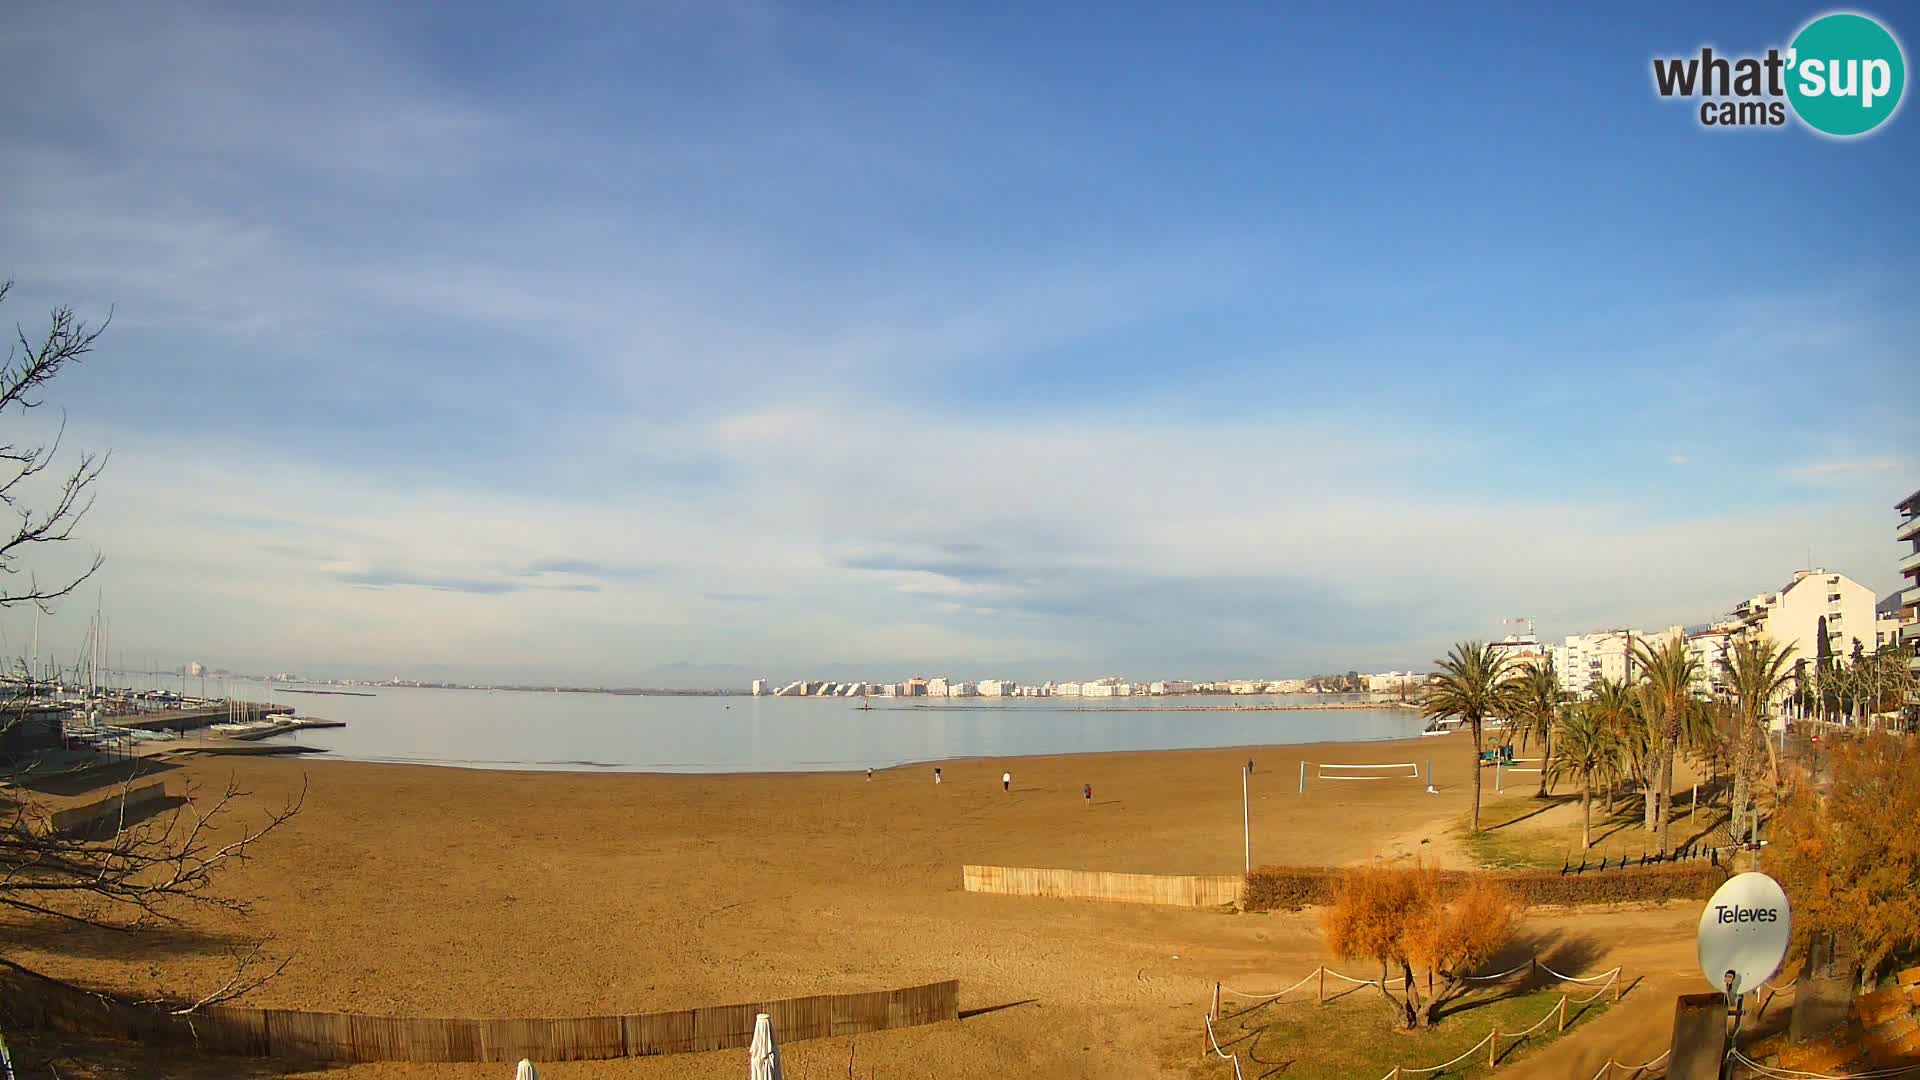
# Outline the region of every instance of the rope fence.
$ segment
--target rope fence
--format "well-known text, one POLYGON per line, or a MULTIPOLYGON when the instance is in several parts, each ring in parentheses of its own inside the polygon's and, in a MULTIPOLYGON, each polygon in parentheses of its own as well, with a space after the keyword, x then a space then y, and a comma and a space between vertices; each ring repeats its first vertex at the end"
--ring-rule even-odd
POLYGON ((1637 1076, 1642 1072, 1664 1061, 1671 1052, 1670 1048, 1653 1059, 1638 1065, 1628 1065, 1610 1057, 1591 1080, 1611 1080, 1615 1068, 1626 1070, 1629 1078, 1637 1076))
MULTIPOLYGON (((1319 999, 1325 1002, 1324 980, 1329 976, 1354 986, 1374 985, 1385 989, 1403 986, 1406 978, 1382 979, 1359 979, 1321 965, 1294 984, 1278 992, 1267 994, 1248 993, 1216 982, 1213 1007, 1209 1017, 1217 1016, 1219 998, 1223 994, 1249 1001, 1267 1002, 1279 999, 1318 978, 1320 982, 1319 999)), ((1582 977, 1562 974, 1534 957, 1502 972, 1464 977, 1469 982, 1490 982, 1502 980, 1527 970, 1545 973, 1560 982, 1615 984, 1622 969, 1618 966, 1592 976, 1582 977)))
POLYGON ((1728 1054, 1728 1058, 1759 1075, 1777 1080, 1881 1080, 1885 1078, 1920 1075, 1920 1064, 1909 1065, 1895 1068, 1848 1074, 1827 1074, 1783 1069, 1766 1066, 1748 1057, 1735 1047, 1728 1054))
MULTIPOLYGON (((1577 999, 1566 993, 1535 1023, 1518 1032, 1502 1032, 1496 1028, 1455 1058, 1432 1067, 1396 1066, 1380 1080, 1393 1080, 1439 1073, 1486 1050, 1488 1068, 1497 1067, 1501 1040, 1508 1040, 1508 1048, 1541 1030, 1550 1021, 1557 1021, 1556 1033, 1566 1031, 1568 1005, 1586 1005, 1611 992, 1616 1003, 1620 997, 1621 965, 1592 976, 1581 977, 1561 974, 1534 957, 1503 972, 1465 977, 1468 981, 1489 982, 1505 979, 1526 970, 1535 978, 1541 971, 1559 981, 1580 984, 1599 984, 1592 994, 1577 999)), ((1236 1080, 1245 1080, 1237 1053, 1227 1053, 1219 1044, 1212 1022, 1219 1014, 1222 993, 1264 1004, 1278 999, 1318 978, 1320 1002, 1325 1002, 1325 977, 1329 975, 1355 986, 1374 985, 1384 988, 1405 985, 1406 979, 1356 979, 1322 965, 1295 984, 1277 993, 1262 995, 1246 993, 1216 982, 1211 1006, 1204 1020, 1209 1051, 1230 1064, 1236 1080)), ((1640 1066, 1624 1066, 1610 1058, 1595 1080, 1617 1067, 1630 1069, 1630 1077, 1666 1058, 1666 1053, 1640 1066)), ((1260 1006, 1249 1006, 1243 1013, 1260 1006)))
POLYGON ((1205 1020, 1207 1037, 1213 1053, 1230 1063, 1236 1080, 1245 1080, 1237 1054, 1229 1054, 1222 1050, 1217 1041, 1212 1026, 1212 1016, 1208 1015, 1205 1020))

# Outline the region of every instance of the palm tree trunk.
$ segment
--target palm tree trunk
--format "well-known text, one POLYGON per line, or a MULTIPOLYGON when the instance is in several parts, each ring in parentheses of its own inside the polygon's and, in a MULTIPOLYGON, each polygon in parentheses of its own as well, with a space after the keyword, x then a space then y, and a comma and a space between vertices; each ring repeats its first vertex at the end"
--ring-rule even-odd
POLYGON ((1582 772, 1583 842, 1583 851, 1591 848, 1591 774, 1582 772))
POLYGON ((1551 762, 1551 727, 1542 731, 1542 748, 1540 782, 1538 797, 1544 798, 1548 795, 1549 787, 1548 781, 1551 762))
POLYGON ((1474 751, 1473 771, 1474 779, 1474 793, 1471 826, 1472 833, 1477 834, 1480 830, 1480 814, 1482 789, 1481 766, 1482 725, 1480 717, 1472 717, 1470 723, 1473 737, 1474 751))
POLYGON ((1662 795, 1658 810, 1658 835, 1659 851, 1664 855, 1668 850, 1668 836, 1672 813, 1673 786, 1676 748, 1671 741, 1662 752, 1662 795))

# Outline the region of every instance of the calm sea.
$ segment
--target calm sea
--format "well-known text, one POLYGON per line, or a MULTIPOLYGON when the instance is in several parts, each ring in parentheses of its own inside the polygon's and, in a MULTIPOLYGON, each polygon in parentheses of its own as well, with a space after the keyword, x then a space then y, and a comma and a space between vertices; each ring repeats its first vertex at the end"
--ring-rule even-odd
POLYGON ((1396 708, 1188 712, 1152 711, 1156 705, 1326 703, 1332 696, 1130 698, 1126 699, 964 699, 923 705, 874 698, 871 711, 859 709, 859 699, 617 696, 604 694, 380 688, 372 698, 288 693, 284 688, 233 683, 234 696, 294 705, 300 714, 347 722, 347 728, 305 731, 293 738, 343 758, 488 768, 684 772, 829 771, 961 758, 1393 739, 1416 735, 1424 725, 1417 713, 1396 708))

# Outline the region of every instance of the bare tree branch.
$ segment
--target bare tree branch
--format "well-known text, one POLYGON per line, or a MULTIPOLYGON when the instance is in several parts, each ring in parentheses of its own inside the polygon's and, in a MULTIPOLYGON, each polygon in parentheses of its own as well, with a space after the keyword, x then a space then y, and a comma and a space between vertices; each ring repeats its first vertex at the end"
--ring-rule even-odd
MULTIPOLYGON (((252 846, 298 815, 308 792, 304 775, 299 794, 255 823, 236 820, 249 795, 231 776, 217 798, 202 799, 190 787, 181 806, 158 817, 132 821, 128 809, 139 767, 128 770, 113 813, 78 830, 62 830, 34 790, 36 754, 28 752, 10 762, 0 757, 0 913, 57 928, 89 928, 131 935, 160 925, 179 925, 196 911, 248 916, 251 902, 215 888, 223 870, 248 858, 252 846)), ((92 507, 95 485, 110 455, 84 451, 61 465, 65 415, 49 440, 14 440, 0 430, 0 506, 14 518, 0 512, 0 580, 26 583, 0 590, 0 609, 30 603, 45 611, 94 575, 104 561, 96 551, 84 571, 43 583, 29 564, 52 546, 68 543, 92 507)), ((0 421, 15 409, 24 414, 41 406, 44 387, 91 353, 112 317, 94 327, 78 319, 70 307, 55 307, 43 332, 32 334, 18 325, 0 369, 0 421)), ((244 995, 284 971, 290 958, 271 960, 264 940, 233 950, 231 973, 218 987, 186 1004, 168 1003, 175 1015, 185 1015, 244 995)), ((0 711, 0 734, 39 711, 24 697, 19 708, 0 711)), ((11 282, 0 282, 0 302, 11 292, 11 282)))
MULTIPOLYGON (((111 455, 83 451, 70 471, 65 471, 47 509, 39 512, 24 504, 35 479, 52 467, 57 460, 65 428, 65 415, 51 442, 24 445, 0 440, 0 503, 17 518, 10 532, 0 527, 0 575, 20 574, 19 561, 38 546, 63 543, 72 539, 74 529, 92 508, 92 489, 111 455)), ((36 393, 64 370, 81 362, 93 349, 112 317, 94 327, 78 319, 70 307, 55 307, 44 332, 32 337, 18 324, 4 364, 0 366, 0 416, 17 407, 22 414, 43 404, 36 393)), ((0 608, 32 603, 51 613, 48 603, 70 594, 97 571, 103 560, 97 552, 86 570, 62 584, 44 585, 31 572, 25 590, 0 590, 0 608)), ((13 283, 0 283, 0 302, 4 301, 13 283)))

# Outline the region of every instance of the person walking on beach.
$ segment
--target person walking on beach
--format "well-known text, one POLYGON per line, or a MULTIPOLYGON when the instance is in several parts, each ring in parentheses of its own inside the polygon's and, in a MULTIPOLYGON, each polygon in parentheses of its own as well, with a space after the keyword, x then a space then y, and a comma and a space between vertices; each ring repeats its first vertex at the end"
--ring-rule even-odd
POLYGON ((866 768, 866 781, 871 782, 873 775, 873 771, 871 767, 866 768))
POLYGON ((933 771, 934 777, 934 784, 939 785, 942 781, 942 773, 941 768, 935 767, 933 771))
POLYGON ((1250 776, 1254 771, 1254 760, 1250 757, 1247 762, 1246 769, 1247 772, 1250 776))
POLYGON ((1002 781, 1003 787, 1003 792, 1010 792, 1011 775, 1009 771, 1003 773, 1002 781))
POLYGON ((1092 804, 1092 793, 1090 783, 1083 785, 1083 794, 1085 805, 1090 808, 1092 804))

